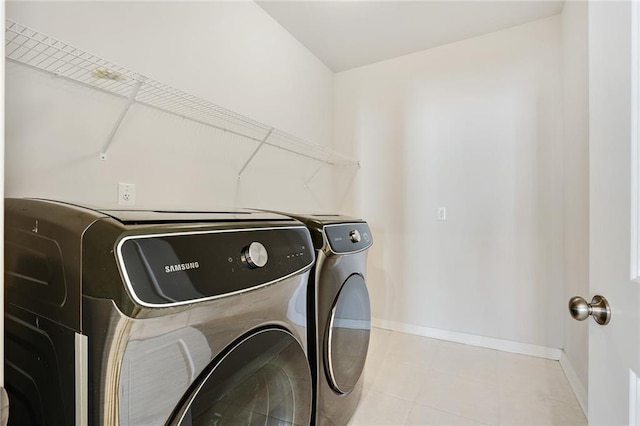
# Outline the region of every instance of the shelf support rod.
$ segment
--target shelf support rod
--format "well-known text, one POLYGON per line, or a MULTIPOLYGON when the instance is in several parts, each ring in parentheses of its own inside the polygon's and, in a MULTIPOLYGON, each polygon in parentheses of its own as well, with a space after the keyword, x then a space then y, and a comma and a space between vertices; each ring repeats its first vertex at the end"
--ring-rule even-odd
POLYGON ((357 164, 357 168, 354 168, 353 172, 350 177, 345 186, 345 190, 341 200, 339 204, 338 205, 338 210, 341 210, 343 208, 349 194, 349 192, 353 184, 359 169, 360 169, 360 161, 358 161, 357 164))
POLYGON ((309 186, 310 183, 313 179, 324 166, 326 164, 323 162, 305 182, 305 186, 309 189, 310 189, 309 186))
POLYGON ((305 181, 304 180, 304 184, 306 188, 314 199, 318 204, 318 205, 322 205, 320 201, 312 189, 309 185, 312 180, 325 165, 323 161, 316 169, 312 175, 305 181))
POLYGON ((271 128, 267 134, 256 148, 251 155, 247 160, 241 169, 238 174, 238 178, 239 180, 241 176, 247 167, 261 148, 263 146, 274 130, 274 128, 271 128))
POLYGON ((116 133, 128 111, 131 106, 135 101, 135 99, 143 83, 142 79, 138 80, 131 93, 126 103, 114 125, 101 151, 100 156, 100 160, 107 160, 107 151, 114 138, 116 133))

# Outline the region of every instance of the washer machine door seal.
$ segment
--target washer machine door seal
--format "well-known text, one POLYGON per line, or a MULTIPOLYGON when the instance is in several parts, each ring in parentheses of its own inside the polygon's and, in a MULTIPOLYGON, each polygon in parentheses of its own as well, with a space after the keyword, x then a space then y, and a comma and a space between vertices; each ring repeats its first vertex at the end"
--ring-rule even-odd
POLYGON ((371 325, 371 313, 369 296, 364 278, 358 274, 352 274, 343 284, 334 301, 325 335, 325 368, 330 386, 336 392, 342 394, 349 394, 356 385, 363 371, 368 350, 371 325))

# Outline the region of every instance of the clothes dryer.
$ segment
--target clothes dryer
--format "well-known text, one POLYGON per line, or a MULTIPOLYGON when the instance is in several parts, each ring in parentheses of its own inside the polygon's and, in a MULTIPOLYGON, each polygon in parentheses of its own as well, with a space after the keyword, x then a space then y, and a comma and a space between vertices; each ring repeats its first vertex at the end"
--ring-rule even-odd
POLYGON ((180 425, 213 424, 264 424, 309 425, 312 408, 312 388, 306 341, 306 286, 315 255, 308 230, 301 223, 281 215, 243 211, 209 213, 100 210, 46 200, 5 199, 6 356, 6 385, 10 398, 10 424, 180 425))
POLYGON ((367 252, 373 242, 369 225, 364 221, 343 216, 323 215, 290 215, 309 227, 316 252, 316 263, 309 279, 308 300, 309 317, 308 328, 310 361, 314 386, 314 424, 319 425, 345 425, 354 413, 362 393, 362 375, 368 350, 371 322, 370 302, 366 282, 367 252))

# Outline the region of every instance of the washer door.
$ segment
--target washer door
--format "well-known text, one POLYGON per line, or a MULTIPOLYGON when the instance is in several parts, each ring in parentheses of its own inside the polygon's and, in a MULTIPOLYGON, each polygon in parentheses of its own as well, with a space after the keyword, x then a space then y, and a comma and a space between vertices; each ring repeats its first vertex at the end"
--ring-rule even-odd
POLYGON ((336 392, 344 394, 351 392, 359 380, 365 364, 370 334, 371 320, 370 301, 364 278, 358 274, 353 274, 343 284, 334 302, 325 336, 325 368, 327 372, 329 383, 336 392))
POLYGON ((204 377, 167 424, 184 426, 209 425, 310 425, 312 402, 312 392, 310 371, 306 356, 300 344, 291 334, 283 330, 274 328, 260 331, 245 338, 230 349, 220 360, 214 361, 204 377))

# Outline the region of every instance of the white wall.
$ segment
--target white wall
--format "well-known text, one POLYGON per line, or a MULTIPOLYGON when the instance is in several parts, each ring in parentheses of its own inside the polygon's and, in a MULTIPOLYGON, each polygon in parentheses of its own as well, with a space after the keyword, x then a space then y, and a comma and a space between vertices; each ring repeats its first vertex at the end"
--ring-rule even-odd
MULTIPOLYGON (((564 248, 563 252, 564 264, 564 302, 577 295, 588 299, 589 293, 589 101, 588 44, 588 2, 569 2, 565 3, 562 15, 564 104, 563 102, 564 142, 564 213, 563 230, 564 248)), ((576 374, 571 384, 586 413, 588 381, 588 324, 573 320, 567 313, 564 317, 564 351, 569 368, 576 374)))
MULTIPOLYGON (((210 208, 217 205, 293 209, 331 209, 331 170, 322 170, 307 189, 305 181, 318 165, 312 161, 301 161, 299 157, 268 149, 262 150, 238 183, 237 174, 256 144, 155 111, 134 105, 113 142, 106 162, 98 160, 98 154, 123 105, 122 100, 10 63, 6 75, 6 195, 11 196, 32 196, 57 198, 107 206, 116 202, 117 182, 136 183, 138 207, 210 208)), ((7 2, 7 17, 111 61, 255 119, 317 143, 330 145, 332 136, 332 96, 333 74, 254 2, 7 2)))
POLYGON ((335 81, 334 122, 336 147, 360 157, 363 165, 341 210, 367 218, 373 228, 375 243, 370 253, 369 283, 374 317, 391 326, 447 330, 553 348, 563 347, 564 297, 562 264, 563 174, 562 143, 561 19, 556 16, 543 20, 337 74, 335 81), (447 207, 447 221, 435 220, 438 206, 447 207))

